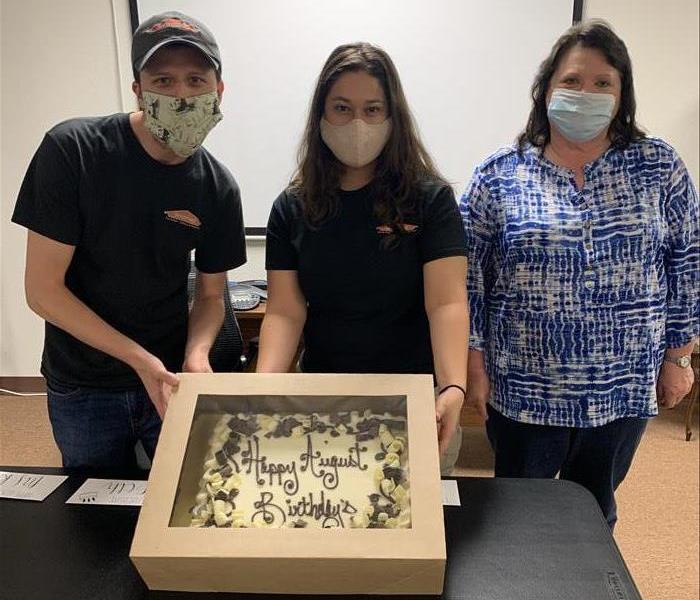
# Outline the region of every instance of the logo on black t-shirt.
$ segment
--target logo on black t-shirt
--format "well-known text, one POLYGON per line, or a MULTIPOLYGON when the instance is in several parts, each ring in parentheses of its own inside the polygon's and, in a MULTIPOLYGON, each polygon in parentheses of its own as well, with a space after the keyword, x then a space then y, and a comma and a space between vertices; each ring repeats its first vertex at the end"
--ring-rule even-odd
POLYGON ((186 210, 172 210, 168 211, 165 211, 166 218, 171 221, 196 229, 200 229, 201 223, 198 217, 191 212, 186 210))
MULTIPOLYGON (((389 235, 395 232, 392 227, 388 225, 380 225, 376 227, 377 233, 381 235, 389 235)), ((401 227, 405 233, 414 233, 418 229, 418 225, 412 224, 403 224, 401 227)))

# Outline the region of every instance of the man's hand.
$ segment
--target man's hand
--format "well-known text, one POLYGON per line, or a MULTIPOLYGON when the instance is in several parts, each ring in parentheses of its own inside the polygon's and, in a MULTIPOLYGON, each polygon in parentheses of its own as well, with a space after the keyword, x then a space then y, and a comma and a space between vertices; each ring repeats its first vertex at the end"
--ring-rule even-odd
POLYGON ((455 433, 459 424, 462 405, 464 398, 461 390, 452 387, 447 389, 436 398, 436 417, 439 448, 439 452, 441 457, 447 449, 451 439, 455 433))
POLYGON ((153 355, 148 354, 141 359, 137 365, 132 365, 138 375, 143 383, 145 388, 159 415, 163 420, 171 396, 174 388, 179 384, 179 380, 176 375, 168 371, 160 360, 153 355))
POLYGON ((692 367, 680 367, 667 361, 664 361, 661 368, 656 387, 657 399, 660 406, 669 409, 674 408, 690 391, 692 387, 694 379, 694 372, 692 367))

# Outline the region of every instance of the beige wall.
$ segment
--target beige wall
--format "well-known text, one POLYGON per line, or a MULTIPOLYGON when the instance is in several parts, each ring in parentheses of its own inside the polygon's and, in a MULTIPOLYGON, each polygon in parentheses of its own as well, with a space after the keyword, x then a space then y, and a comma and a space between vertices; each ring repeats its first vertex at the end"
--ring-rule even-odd
MULTIPOLYGON (((5 252, 3 244, 3 224, 2 195, 4 192, 2 185, 3 178, 2 171, 2 159, 0 155, 0 374, 2 374, 2 349, 3 331, 2 308, 4 303, 3 296, 3 286, 4 280, 2 276, 2 257, 5 252)), ((3 104, 2 99, 3 84, 1 52, 3 35, 2 34, 3 10, 1 2, 0 4, 0 152, 3 146, 2 141, 3 122, 1 117, 3 104)))
MULTIPOLYGON (((0 375, 32 375, 38 373, 43 333, 42 322, 26 308, 23 293, 25 231, 9 222, 18 189, 27 166, 45 131, 54 124, 69 117, 105 114, 131 108, 128 0, 60 0, 61 11, 49 10, 56 5, 52 0, 0 0, 0 276, 0 375)), ((584 16, 607 18, 627 43, 634 63, 640 121, 650 133, 664 138, 676 147, 685 160, 696 183, 699 179, 698 120, 698 0, 584 0, 584 16)), ((237 280, 264 277, 264 243, 252 239, 248 244, 249 263, 231 275, 237 280)))
POLYGON ((609 22, 626 44, 632 60, 638 109, 638 121, 649 134, 663 138, 674 146, 684 160, 697 187, 700 180, 699 134, 700 130, 699 109, 699 0, 584 0, 584 18, 603 18, 609 22))
POLYGON ((122 108, 116 56, 111 0, 61 0, 59 11, 52 0, 1 0, 1 45, 2 101, 0 124, 2 132, 1 151, 0 238, 2 242, 0 265, 2 293, 0 297, 0 375, 29 375, 38 373, 44 324, 24 306, 23 275, 26 231, 9 222, 18 190, 26 168, 45 131, 54 124, 71 117, 114 113, 122 108))

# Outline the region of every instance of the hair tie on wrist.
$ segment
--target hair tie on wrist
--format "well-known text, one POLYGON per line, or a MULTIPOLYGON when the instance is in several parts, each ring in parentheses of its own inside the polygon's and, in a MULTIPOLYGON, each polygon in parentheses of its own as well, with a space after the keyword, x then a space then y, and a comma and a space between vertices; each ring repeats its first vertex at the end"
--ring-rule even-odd
POLYGON ((462 386, 455 384, 450 384, 446 386, 439 390, 439 394, 441 394, 450 388, 456 388, 460 390, 462 393, 465 400, 466 398, 466 391, 462 386))

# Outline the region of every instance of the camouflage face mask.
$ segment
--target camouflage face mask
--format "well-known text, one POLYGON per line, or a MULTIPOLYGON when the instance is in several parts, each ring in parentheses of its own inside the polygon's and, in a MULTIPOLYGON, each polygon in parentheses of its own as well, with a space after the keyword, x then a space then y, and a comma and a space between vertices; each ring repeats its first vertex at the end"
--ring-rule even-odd
POLYGON ((184 98, 163 95, 148 91, 143 91, 143 106, 145 117, 145 125, 152 134, 181 157, 189 157, 197 150, 213 127, 223 118, 219 106, 219 98, 215 91, 196 96, 184 98))

